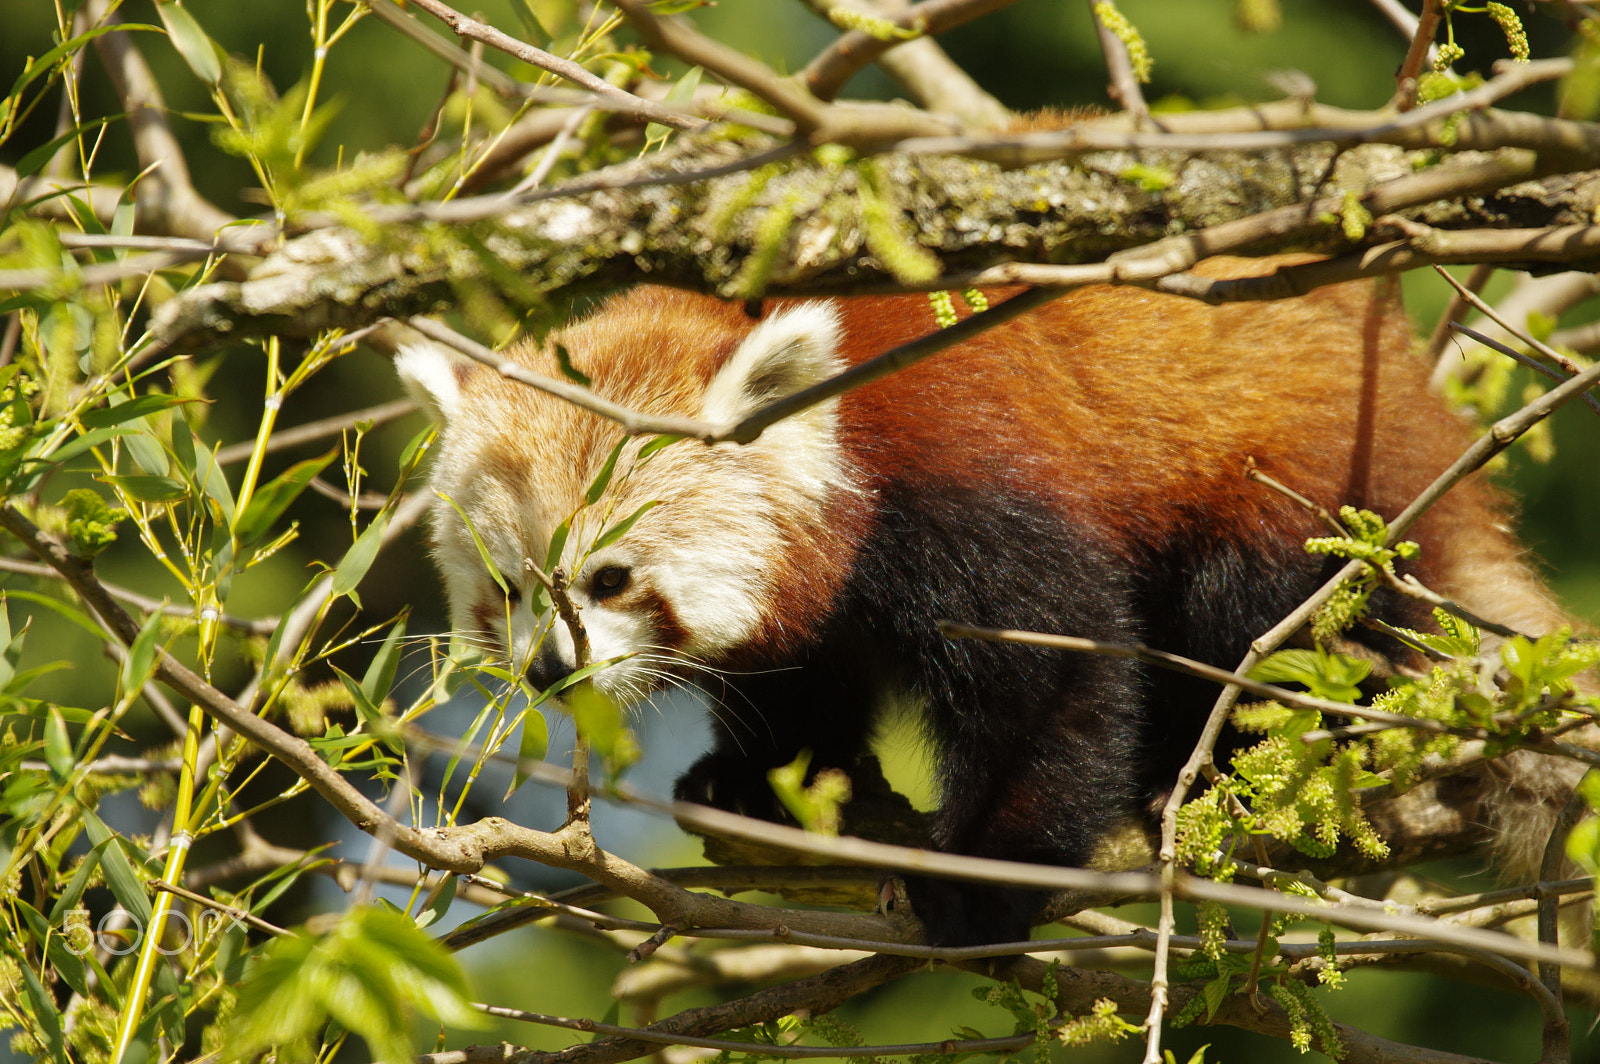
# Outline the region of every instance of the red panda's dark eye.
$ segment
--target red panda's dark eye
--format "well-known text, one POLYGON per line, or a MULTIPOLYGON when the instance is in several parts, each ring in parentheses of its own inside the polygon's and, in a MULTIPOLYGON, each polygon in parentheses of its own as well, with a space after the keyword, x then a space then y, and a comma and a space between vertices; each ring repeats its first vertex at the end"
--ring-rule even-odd
POLYGON ((517 606, 520 602, 522 598, 522 593, 520 587, 513 585, 508 585, 506 592, 506 600, 509 605, 513 607, 517 606))
POLYGON ((617 595, 627 587, 630 581, 630 571, 623 566, 609 565, 601 568, 596 572, 591 582, 591 595, 598 600, 617 595))

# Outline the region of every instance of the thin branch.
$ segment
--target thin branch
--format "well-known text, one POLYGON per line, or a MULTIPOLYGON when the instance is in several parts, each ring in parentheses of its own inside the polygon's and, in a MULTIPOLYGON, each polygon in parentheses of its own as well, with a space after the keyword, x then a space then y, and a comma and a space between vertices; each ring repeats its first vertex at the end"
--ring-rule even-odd
POLYGON ((1057 130, 976 136, 909 137, 883 149, 910 155, 958 154, 1015 167, 1099 151, 1230 151, 1257 153, 1322 142, 1344 147, 1385 143, 1406 149, 1458 151, 1521 147, 1554 155, 1553 170, 1576 170, 1592 166, 1600 149, 1600 130, 1590 123, 1491 109, 1496 102, 1535 85, 1564 77, 1571 72, 1570 60, 1557 59, 1507 65, 1486 84, 1402 114, 1389 111, 1362 112, 1292 101, 1246 109, 1161 116, 1161 130, 1140 132, 1125 114, 1090 120, 1057 130))
MULTIPOLYGON (((904 872, 1042 890, 1090 890, 1128 897, 1156 897, 1169 888, 1179 897, 1295 914, 1366 931, 1390 930, 1452 945, 1534 960, 1546 959, 1583 968, 1594 961, 1588 952, 1517 939, 1509 935, 1444 925, 1419 917, 1377 910, 1356 910, 1268 890, 1219 883, 1176 872, 1169 887, 1161 876, 1135 872, 1099 872, 1083 869, 968 856, 874 842, 846 836, 829 837, 692 803, 651 799, 623 786, 599 794, 605 799, 668 815, 687 827, 711 833, 756 840, 775 847, 904 872)), ((516 763, 530 779, 562 788, 569 784, 572 773, 548 763, 523 760, 516 763)), ((810 913, 788 909, 782 913, 786 926, 798 926, 810 913)), ((674 926, 713 926, 706 919, 686 925, 670 919, 674 926)), ((976 948, 1004 952, 1005 945, 976 948)), ((414 729, 406 734, 410 742, 420 738, 414 729)), ((705 898, 706 903, 732 904, 721 899, 705 898)), ((770 921, 742 926, 773 927, 770 921)), ((593 877, 597 873, 585 865, 582 870, 593 877)), ((456 752, 459 745, 438 743, 456 752)))
MULTIPOLYGON (((418 410, 416 403, 408 399, 402 399, 332 416, 274 432, 265 447, 265 453, 273 453, 305 444, 338 436, 354 427, 358 422, 369 421, 375 427, 418 410)), ((217 449, 216 460, 220 465, 228 465, 247 460, 254 453, 255 440, 248 440, 217 449)))
MULTIPOLYGON (((953 116, 967 129, 986 129, 1002 127, 1013 115, 1001 102, 978 85, 967 72, 953 61, 932 37, 924 35, 901 43, 877 58, 877 65, 896 80, 926 111, 953 116)), ((902 0, 803 0, 812 8, 825 16, 835 9, 861 10, 880 18, 891 18, 907 10, 910 5, 902 0)))
POLYGON ((1440 0, 1423 0, 1423 6, 1406 55, 1397 73, 1397 90, 1394 103, 1403 112, 1416 106, 1416 85, 1424 63, 1428 58, 1442 17, 1443 5, 1440 0))
MULTIPOLYGON (((1578 370, 1574 363, 1563 356, 1557 355, 1562 366, 1568 369, 1568 374, 1564 375, 1549 366, 1458 322, 1451 322, 1451 330, 1472 340, 1530 369, 1559 383, 1566 381, 1578 370)), ((1600 415, 1600 398, 1586 392, 1578 397, 1596 413, 1600 415)))
POLYGON ((675 435, 698 439, 708 443, 716 442, 721 438, 718 427, 694 419, 655 415, 638 412, 606 399, 576 384, 537 373, 440 323, 421 317, 412 317, 406 322, 416 331, 489 368, 507 379, 532 387, 616 423, 629 435, 675 435))
POLYGON ((647 1029, 621 1027, 585 1018, 575 1019, 505 1007, 474 1003, 474 1007, 491 1016, 525 1022, 664 1045, 685 1045, 731 1053, 747 1053, 765 1058, 800 1059, 866 1058, 891 1055, 946 1055, 975 1052, 1011 1053, 1032 1045, 1036 1039, 1032 1033, 998 1038, 950 1039, 939 1042, 884 1045, 815 1046, 762 1044, 698 1037, 686 1034, 666 1034, 647 1029))
MULTIPOLYGON (((1452 293, 1450 301, 1436 322, 1423 353, 1424 357, 1434 368, 1430 382, 1435 389, 1440 389, 1457 360, 1446 356, 1453 321, 1461 315, 1465 308, 1469 305, 1462 291, 1458 289, 1452 293)), ((1497 268, 1491 264, 1475 264, 1464 286, 1465 290, 1474 293, 1481 292, 1497 268)), ((1448 273, 1440 272, 1453 280, 1448 273)))
POLYGON ((624 13, 651 50, 671 54, 755 95, 795 122, 799 134, 804 135, 823 125, 828 105, 789 79, 782 77, 765 64, 701 33, 685 20, 678 16, 658 17, 641 0, 615 0, 615 6, 624 13))
POLYGON ((1139 84, 1126 43, 1104 23, 1094 0, 1087 0, 1093 22, 1105 61, 1109 79, 1108 94, 1127 112, 1136 129, 1143 127, 1149 120, 1149 109, 1139 84))
POLYGON ((377 19, 413 41, 434 55, 503 96, 512 97, 527 97, 535 87, 522 82, 483 62, 480 56, 451 45, 435 33, 427 29, 392 0, 367 0, 364 6, 377 19))
MULTIPOLYGON (((484 43, 529 64, 572 82, 606 101, 611 109, 676 129, 696 129, 705 125, 705 121, 686 117, 676 111, 630 93, 592 73, 580 64, 557 56, 509 36, 491 25, 465 15, 438 0, 408 0, 413 4, 442 21, 457 35, 484 43)), ((373 8, 394 0, 371 0, 373 8)))
MULTIPOLYGON (((1566 861, 1565 842, 1570 831, 1589 809, 1584 794, 1573 792, 1553 823, 1542 857, 1539 872, 1540 882, 1554 880, 1566 861)), ((1554 943, 1559 939, 1558 908, 1559 894, 1541 893, 1538 897, 1537 931, 1540 941, 1554 943)), ((1570 1032, 1566 1026, 1564 1016, 1560 1016, 1556 1029, 1547 1021, 1545 1032, 1545 1060, 1559 1059, 1570 1042, 1570 1032), (1552 1053, 1552 1043, 1559 1043, 1559 1048, 1552 1053)), ((1538 967, 1539 979, 1556 998, 1561 996, 1561 971, 1559 966, 1542 961, 1538 967)))
MULTIPOLYGON (((129 604, 146 613, 160 611, 163 615, 178 618, 193 619, 196 614, 195 608, 178 605, 165 600, 158 600, 104 581, 101 585, 112 598, 129 604)), ((250 619, 220 612, 215 619, 217 623, 237 631, 259 636, 271 635, 278 623, 275 618, 250 619)), ((63 580, 63 575, 53 566, 0 556, 0 570, 44 579, 63 580)))
MULTIPOLYGON (((809 63, 799 76, 811 93, 820 100, 830 100, 836 97, 852 76, 902 42, 901 38, 880 39, 858 29, 843 34, 809 63)), ((898 28, 935 36, 982 15, 1008 6, 1015 0, 926 0, 909 8, 903 14, 889 20, 898 28)))

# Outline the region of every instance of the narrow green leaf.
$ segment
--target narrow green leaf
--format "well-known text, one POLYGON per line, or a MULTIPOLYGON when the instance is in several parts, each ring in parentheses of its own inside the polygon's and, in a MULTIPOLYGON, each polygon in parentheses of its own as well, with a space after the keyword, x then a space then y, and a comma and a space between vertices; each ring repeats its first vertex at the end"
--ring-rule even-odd
POLYGON ((11 589, 5 593, 6 600, 20 599, 51 610, 97 639, 102 640, 107 637, 105 629, 82 611, 55 598, 28 591, 11 589))
POLYGON ((68 1059, 65 1048, 60 1013, 54 1001, 34 972, 27 957, 9 941, 3 943, 5 950, 15 962, 22 975, 33 1012, 45 1036, 48 1052, 48 1059, 63 1064, 67 1064, 68 1059))
POLYGON ((133 500, 149 503, 164 503, 182 500, 189 495, 189 487, 182 482, 166 476, 144 475, 100 475, 96 479, 118 488, 133 500))
POLYGON ((485 544, 465 512, 453 499, 441 492, 435 493, 449 505, 459 516, 471 537, 487 573, 501 590, 503 594, 509 594, 509 585, 491 556, 485 544))
POLYGON ((592 550, 598 551, 620 539, 644 515, 659 504, 658 500, 645 503, 629 516, 614 524, 603 533, 596 541, 592 550))
POLYGON ((404 744, 392 721, 385 716, 380 708, 363 690, 361 684, 337 666, 330 666, 351 696, 357 716, 366 724, 368 734, 383 743, 390 751, 398 756, 403 755, 404 744))
POLYGON ((70 460, 111 439, 135 435, 137 430, 125 427, 97 429, 84 433, 72 439, 48 455, 49 463, 44 468, 49 469, 60 463, 70 460))
MULTIPOLYGON (((628 653, 594 662, 563 677, 539 693, 530 703, 530 710, 541 705, 604 668, 628 659, 632 654, 628 653)), ((515 677, 511 677, 512 681, 515 682, 515 677)))
POLYGON ((126 693, 137 691, 148 681, 153 670, 157 649, 157 639, 163 617, 157 610, 148 618, 130 647, 122 665, 119 678, 120 689, 126 693))
POLYGON ((570 534, 570 520, 561 522, 553 532, 545 560, 544 571, 550 573, 559 563, 566 543, 570 534))
POLYGON ((18 177, 27 177, 44 168, 64 145, 87 133, 92 132, 109 122, 125 117, 121 114, 100 117, 76 127, 46 143, 29 151, 16 163, 15 169, 18 177))
POLYGON ((58 896, 49 914, 49 920, 52 925, 61 925, 68 911, 77 907, 94 871, 99 867, 102 853, 108 842, 93 846, 64 891, 58 896))
POLYGON ((361 690, 372 703, 379 703, 388 696, 393 685, 402 650, 405 631, 405 622, 403 618, 393 626, 369 666, 360 684, 361 690))
MULTIPOLYGON (((668 105, 685 106, 692 102, 696 90, 700 83, 703 72, 701 66, 694 66, 681 77, 666 94, 664 101, 668 105)), ((645 150, 650 150, 654 146, 667 140, 672 131, 671 127, 652 122, 647 124, 645 150)))
POLYGON ((385 509, 362 532, 340 562, 334 574, 332 587, 333 595, 344 595, 353 591, 373 563, 382 544, 383 533, 389 521, 392 511, 385 509))
POLYGON ((420 912, 415 919, 416 926, 420 929, 426 929, 438 923, 448 912, 456 896, 456 875, 452 873, 445 877, 435 889, 433 898, 429 905, 420 912))
POLYGON ((125 842, 112 832, 92 810, 82 809, 81 815, 84 828, 94 846, 102 846, 101 865, 106 877, 106 882, 116 900, 134 917, 140 928, 148 928, 152 915, 150 902, 144 886, 145 877, 138 874, 124 849, 125 842))
POLYGON ((529 763, 543 761, 548 751, 549 743, 548 722, 538 709, 530 706, 522 715, 521 722, 522 730, 518 753, 518 763, 514 771, 513 778, 504 797, 508 798, 526 782, 530 774, 523 766, 529 763))
POLYGON ((570 353, 564 345, 557 343, 553 345, 559 368, 565 377, 584 387, 589 387, 593 384, 591 378, 579 371, 571 362, 570 353))
POLYGON ((9 96, 16 96, 34 80, 55 64, 93 39, 109 32, 157 31, 157 27, 140 23, 118 23, 97 26, 81 34, 68 39, 29 62, 13 84, 9 96))
POLYGON ((643 445, 638 453, 637 461, 641 464, 665 448, 686 438, 680 435, 662 434, 653 438, 643 445))
POLYGON ((138 433, 127 438, 125 445, 136 466, 144 473, 155 476, 166 476, 170 471, 170 464, 166 450, 158 439, 152 426, 147 418, 140 418, 137 423, 138 433))
POLYGON ((86 411, 79 420, 88 428, 93 429, 106 428, 198 400, 171 395, 150 393, 123 402, 86 411))
POLYGON ((267 533, 274 524, 314 478, 322 472, 337 455, 337 450, 331 450, 324 455, 297 463, 268 483, 259 487, 232 526, 233 535, 242 543, 252 543, 267 533))
POLYGON ((197 77, 208 86, 216 86, 221 80, 221 68, 217 47, 189 12, 185 10, 177 0, 157 4, 157 11, 175 48, 197 77))
POLYGON ((610 453, 604 465, 589 486, 585 494, 585 501, 587 505, 593 505, 599 500, 610 483, 614 473, 615 467, 623 449, 628 444, 628 437, 624 437, 617 444, 610 453))
POLYGON ((62 931, 55 928, 36 910, 20 899, 12 898, 9 903, 23 916, 35 941, 45 945, 47 957, 52 968, 79 994, 88 995, 89 989, 85 966, 82 959, 67 948, 68 944, 62 931))
POLYGON ((64 720, 56 706, 51 708, 45 723, 44 754, 52 776, 59 783, 64 783, 71 778, 75 765, 75 760, 71 743, 68 737, 64 720))

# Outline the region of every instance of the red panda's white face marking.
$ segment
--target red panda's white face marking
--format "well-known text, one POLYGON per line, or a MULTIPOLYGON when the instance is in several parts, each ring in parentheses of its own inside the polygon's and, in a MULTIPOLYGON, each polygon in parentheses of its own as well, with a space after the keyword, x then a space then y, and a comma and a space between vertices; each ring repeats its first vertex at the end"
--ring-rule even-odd
MULTIPOLYGON (((625 445, 609 485, 597 503, 586 506, 584 497, 622 434, 615 425, 428 345, 403 350, 396 365, 407 387, 441 426, 431 486, 465 512, 500 572, 522 591, 508 602, 485 570, 471 535, 452 505, 441 500, 433 510, 435 552, 449 591, 453 628, 470 640, 509 652, 514 668, 561 672, 574 667, 573 642, 564 625, 532 612, 534 580, 525 567, 544 564, 554 532, 566 521, 571 528, 557 563, 566 571, 590 644, 591 660, 628 657, 594 679, 611 696, 627 700, 654 690, 670 668, 714 663, 752 638, 766 619, 776 564, 791 539, 818 527, 829 494, 851 488, 838 446, 836 403, 822 404, 769 428, 754 444, 709 446, 683 440, 638 461, 642 438, 625 445), (606 534, 648 504, 654 504, 620 537, 606 534)), ((775 314, 745 334, 684 335, 670 318, 651 317, 625 301, 555 337, 604 396, 640 411, 694 416, 718 424, 737 420, 766 403, 837 372, 838 318, 830 304, 807 304, 775 314)), ((526 347, 509 353, 543 373, 554 368, 549 352, 526 347)))

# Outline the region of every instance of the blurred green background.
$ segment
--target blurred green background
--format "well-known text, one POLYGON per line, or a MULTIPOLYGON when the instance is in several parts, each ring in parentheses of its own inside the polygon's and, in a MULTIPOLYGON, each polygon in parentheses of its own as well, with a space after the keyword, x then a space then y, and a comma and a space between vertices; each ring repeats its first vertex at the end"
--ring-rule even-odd
MULTIPOLYGON (((1124 0, 1121 7, 1148 40, 1156 65, 1148 96, 1210 106, 1275 99, 1275 73, 1295 70, 1312 78, 1321 101, 1357 109, 1379 106, 1388 98, 1405 43, 1370 5, 1346 0, 1285 0, 1281 30, 1258 35, 1241 32, 1227 0, 1124 0)), ((1103 67, 1084 2, 1024 0, 942 38, 944 46, 979 82, 1013 108, 1106 103, 1103 67)), ((1504 480, 1522 503, 1525 540, 1564 600, 1591 623, 1600 619, 1600 419, 1576 403, 1554 419, 1557 460, 1545 465, 1514 455, 1504 480)), ((1356 973, 1348 990, 1326 997, 1331 1012, 1390 1038, 1503 1061, 1538 1056, 1538 1013, 1525 998, 1402 973, 1356 973)), ((323 166, 361 150, 412 144, 448 84, 446 66, 373 19, 366 19, 331 52, 322 96, 339 110, 312 159, 323 166)), ((609 1008, 608 985, 623 963, 615 952, 575 936, 529 931, 468 955, 479 999, 550 1013, 599 1017, 609 1008)), ((939 974, 914 976, 863 998, 844 1011, 874 1043, 936 1039, 965 1024, 995 1035, 1010 1030, 1007 1018, 969 997, 976 980, 939 974)), ((261 204, 240 194, 256 185, 246 163, 211 146, 208 95, 163 37, 147 33, 138 40, 158 79, 201 192, 227 211, 255 213, 261 204)), ((281 91, 305 78, 311 61, 305 5, 291 0, 191 0, 188 9, 229 52, 258 64, 281 91)), ((833 29, 790 0, 723 0, 693 14, 702 29, 785 70, 797 70, 834 35, 833 29)), ((309 498, 295 511, 304 531, 300 543, 241 580, 230 607, 240 613, 280 611, 285 586, 298 586, 310 558, 337 559, 348 534, 347 517, 331 504, 309 498)), ((445 613, 421 535, 386 555, 362 587, 373 618, 413 607, 412 633, 443 630, 445 613)), ((286 410, 285 425, 306 421, 398 396, 384 358, 366 350, 341 361, 286 410)), ((230 443, 250 437, 260 405, 263 359, 257 349, 236 346, 220 353, 218 396, 205 430, 208 440, 230 443)), ((630 777, 642 789, 661 795, 704 736, 691 708, 678 705, 643 720, 648 761, 630 777)), ((641 863, 692 863, 696 847, 669 825, 600 811, 600 839, 641 863)), ((0 78, 51 47, 56 16, 49 0, 5 0, 0 17, 0 78)), ((41 619, 32 652, 76 659, 77 671, 55 678, 61 700, 77 702, 111 673, 97 646, 70 627, 41 619)), ((1292 1048, 1224 1029, 1197 1029, 1168 1036, 1180 1062, 1201 1044, 1212 1043, 1207 1060, 1297 1060, 1292 1048)), ((385 490, 399 450, 422 423, 414 418, 376 433, 364 451, 374 489, 385 490)), ((106 557, 107 577, 157 595, 170 592, 144 564, 136 545, 122 544, 106 557)), ((1486 18, 1461 18, 1457 37, 1480 69, 1505 54, 1504 42, 1486 18)), ((306 846, 333 829, 307 801, 284 815, 273 841, 306 846)), ((11 163, 52 136, 53 99, 0 148, 0 161, 11 163)), ((110 125, 95 176, 105 179, 137 170, 126 129, 110 125)), ((918 746, 902 728, 886 746, 892 775, 921 790, 918 746)), ((1429 328, 1445 300, 1441 281, 1419 275, 1406 283, 1418 322, 1429 328)), ((1535 14, 1528 21, 1535 57, 1565 53, 1569 35, 1557 22, 1535 14)), ((104 76, 92 60, 83 73, 84 111, 94 116, 119 109, 104 76)), ((532 796, 528 787, 508 815, 534 825, 558 818, 556 796, 532 796)), ((507 1024, 493 1035, 537 1047, 569 1044, 570 1034, 507 1024)), ((340 902, 330 887, 300 890, 285 923, 340 902)), ((470 10, 510 32, 521 25, 507 0, 484 0, 470 10)), ((856 95, 893 96, 892 83, 870 71, 850 85, 856 95)), ((1574 1017, 1580 1059, 1600 1060, 1600 1039, 1585 1033, 1590 1018, 1574 1017)), ((1137 1060, 1132 1044, 1086 1051, 1079 1060, 1137 1060)), ((128 21, 158 23, 150 0, 132 0, 122 8, 128 21)), ((698 991, 667 1000, 675 1008, 712 1000, 698 991)), ((557 3, 535 3, 560 35, 557 3)), ((1513 102, 1536 110, 1549 105, 1537 91, 1513 102)), ((1438 869, 1446 877, 1472 875, 1475 865, 1438 869)), ((505 57, 489 52, 491 63, 527 76, 505 57)), ((321 449, 282 455, 277 467, 321 449)), ((244 678, 238 661, 221 685, 244 678)), ((560 877, 529 877, 524 882, 555 885, 560 877)), ((1586 307, 1562 325, 1600 309, 1586 307)), ((659 61, 663 74, 682 69, 659 61)))

